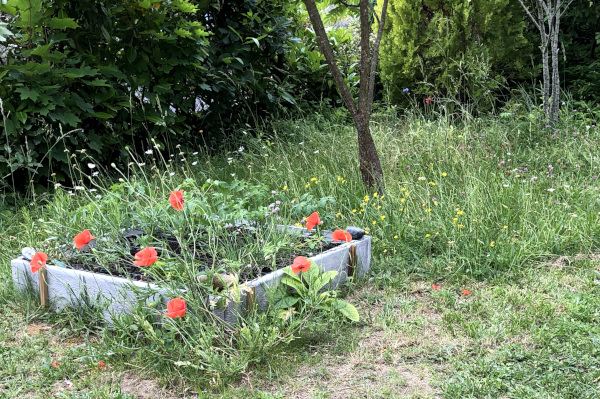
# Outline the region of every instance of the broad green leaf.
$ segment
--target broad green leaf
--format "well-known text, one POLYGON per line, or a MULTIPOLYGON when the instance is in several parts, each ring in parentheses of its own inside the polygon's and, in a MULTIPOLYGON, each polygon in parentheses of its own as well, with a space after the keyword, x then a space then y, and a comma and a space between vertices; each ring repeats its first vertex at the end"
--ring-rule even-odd
POLYGON ((315 291, 318 292, 334 278, 337 276, 338 272, 334 270, 332 270, 324 273, 315 280, 314 287, 315 291))
POLYGON ((194 13, 197 11, 197 7, 186 0, 178 0, 173 3, 173 6, 180 11, 184 12, 185 13, 194 13))
POLYGON ((339 311, 343 315, 349 319, 356 322, 359 321, 359 314, 356 308, 351 304, 345 301, 338 299, 334 299, 332 303, 335 310, 339 311))
POLYGON ((193 36, 192 33, 186 30, 181 28, 177 28, 174 32, 179 36, 186 38, 190 38, 193 36))
POLYGON ((20 87, 22 88, 17 88, 15 91, 21 94, 21 100, 32 99, 30 100, 36 101, 39 96, 38 92, 32 89, 25 87, 20 87))
POLYGON ((47 52, 52 44, 53 43, 48 43, 48 44, 41 46, 39 46, 31 51, 31 55, 35 55, 42 56, 47 53, 47 52))
POLYGON ((74 127, 82 121, 74 114, 68 111, 64 110, 55 111, 48 114, 53 121, 57 121, 63 124, 69 125, 74 127))
POLYGON ((279 309, 288 309, 290 308, 298 302, 300 298, 299 297, 289 296, 283 296, 278 298, 274 298, 274 306, 279 309))
POLYGON ((52 18, 48 23, 49 27, 55 29, 59 29, 64 30, 69 28, 74 29, 81 27, 71 18, 52 18))
POLYGON ((142 1, 138 1, 137 5, 142 8, 147 9, 151 7, 152 5, 151 1, 149 0, 144 0, 142 1))
POLYGON ((307 292, 307 288, 306 287, 301 281, 286 276, 282 278, 281 283, 286 285, 296 290, 301 296, 305 296, 307 292))
POLYGON ((290 277, 299 281, 301 281, 299 276, 292 271, 291 267, 286 267, 282 269, 285 275, 289 276, 290 277))

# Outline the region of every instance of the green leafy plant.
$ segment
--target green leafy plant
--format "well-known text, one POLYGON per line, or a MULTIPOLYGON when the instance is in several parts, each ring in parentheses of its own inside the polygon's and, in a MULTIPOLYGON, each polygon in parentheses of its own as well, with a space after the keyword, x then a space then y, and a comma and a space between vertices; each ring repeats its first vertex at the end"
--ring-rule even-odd
POLYGON ((339 274, 334 270, 322 272, 314 261, 310 261, 302 257, 297 257, 292 266, 283 269, 284 275, 279 286, 272 296, 272 302, 276 312, 294 310, 302 314, 307 313, 327 314, 338 313, 352 321, 359 321, 358 311, 352 304, 337 297, 337 291, 327 289, 332 280, 339 274))

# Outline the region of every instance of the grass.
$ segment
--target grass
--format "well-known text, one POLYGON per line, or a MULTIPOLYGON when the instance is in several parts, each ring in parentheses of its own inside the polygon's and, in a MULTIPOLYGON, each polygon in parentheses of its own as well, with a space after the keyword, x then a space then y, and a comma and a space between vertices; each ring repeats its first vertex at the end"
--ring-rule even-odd
MULTIPOLYGON (((193 392, 201 397, 298 398, 350 397, 355 393, 364 397, 582 398, 599 396, 598 315, 598 251, 599 243, 598 132, 585 121, 586 115, 574 112, 564 115, 560 130, 539 129, 525 120, 475 119, 459 126, 441 118, 398 117, 390 113, 377 114, 372 127, 386 173, 386 193, 365 192, 358 175, 354 129, 344 121, 319 117, 283 121, 239 138, 228 153, 212 156, 181 148, 182 155, 161 159, 156 152, 124 169, 116 187, 104 174, 112 168, 98 165, 99 177, 83 171, 81 177, 98 191, 81 190, 37 198, 32 206, 5 210, 0 218, 1 268, 1 361, 6 367, 0 381, 0 392, 7 397, 134 397, 137 388, 139 397, 175 397, 193 392), (251 319, 233 342, 223 342, 219 351, 203 333, 187 347, 160 343, 171 335, 151 340, 137 339, 142 330, 128 330, 132 324, 144 328, 143 319, 126 319, 116 328, 104 327, 94 315, 50 314, 38 308, 34 299, 14 295, 8 262, 24 246, 38 246, 50 237, 65 245, 75 233, 90 226, 108 236, 134 224, 170 223, 176 228, 177 218, 166 217, 168 192, 183 186, 200 208, 208 196, 207 179, 245 182, 243 190, 220 199, 237 212, 263 212, 275 198, 281 201, 281 221, 293 224, 315 208, 323 215, 325 229, 353 225, 368 229, 373 238, 373 273, 345 298, 358 307, 362 321, 348 326, 333 319, 320 324, 306 324, 292 342, 253 328, 253 322, 278 327, 273 319, 251 319), (237 207, 234 198, 256 199, 237 207), (97 368, 100 359, 108 364, 107 370, 97 368), (53 369, 50 361, 57 360, 61 366, 53 369)), ((80 166, 94 161, 84 153, 75 154, 80 166)), ((235 263, 235 249, 227 256, 235 263)))

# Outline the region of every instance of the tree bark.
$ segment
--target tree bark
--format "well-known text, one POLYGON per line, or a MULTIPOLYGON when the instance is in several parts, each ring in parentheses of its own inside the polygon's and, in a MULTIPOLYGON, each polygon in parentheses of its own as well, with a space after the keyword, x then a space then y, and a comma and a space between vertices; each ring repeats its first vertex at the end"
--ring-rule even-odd
POLYGON ((552 98, 549 116, 550 123, 554 124, 558 121, 560 94, 559 60, 559 39, 558 41, 561 14, 562 0, 556 0, 554 7, 554 20, 552 26, 551 53, 552 51, 552 98))
MULTIPOLYGON (((550 99, 550 89, 551 81, 549 65, 549 56, 548 52, 549 36, 544 23, 544 7, 543 0, 538 0, 538 17, 540 29, 543 73, 543 112, 544 120, 548 119, 550 107, 549 101, 550 99)), ((550 32, 551 21, 548 18, 548 28, 550 32)))
POLYGON ((384 192, 383 172, 374 141, 371 134, 369 124, 367 121, 362 121, 356 125, 358 136, 359 162, 359 168, 364 185, 368 188, 376 188, 380 193, 384 192))

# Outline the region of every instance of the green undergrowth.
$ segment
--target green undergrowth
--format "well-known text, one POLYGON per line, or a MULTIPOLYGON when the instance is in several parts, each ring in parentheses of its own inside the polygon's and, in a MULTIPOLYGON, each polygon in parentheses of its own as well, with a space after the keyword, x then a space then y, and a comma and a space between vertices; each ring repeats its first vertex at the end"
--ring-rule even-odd
MULTIPOLYGON (((361 333, 382 331, 394 338, 402 334, 424 334, 434 328, 425 316, 408 324, 399 316, 407 312, 435 312, 440 333, 452 343, 446 347, 440 342, 390 350, 391 364, 418 364, 430 370, 432 390, 450 397, 530 397, 593 397, 597 365, 594 343, 597 306, 595 260, 584 257, 599 251, 598 131, 583 115, 568 116, 558 128, 540 128, 527 122, 489 118, 475 119, 459 124, 417 116, 401 117, 386 113, 375 115, 372 130, 382 158, 386 181, 386 192, 365 191, 360 180, 354 127, 344 121, 317 116, 275 122, 268 128, 241 132, 239 142, 231 142, 230 150, 212 156, 190 149, 168 152, 149 144, 144 158, 133 158, 127 171, 98 163, 86 153, 71 154, 78 187, 57 186, 57 193, 38 196, 28 204, 0 209, 1 305, 3 316, 21 326, 34 320, 54 325, 52 332, 91 339, 65 359, 76 359, 73 373, 80 378, 101 360, 111 364, 111 374, 133 369, 171 386, 234 395, 284 395, 289 386, 268 390, 235 385, 251 373, 261 381, 284 376, 314 361, 310 347, 322 347, 343 357, 360 348, 361 333), (97 237, 95 250, 107 265, 116 256, 132 260, 131 243, 118 240, 123 228, 172 231, 184 248, 225 235, 224 227, 209 216, 223 211, 224 221, 256 219, 269 226, 302 223, 302 218, 318 210, 326 230, 358 225, 373 236, 372 271, 357 287, 370 293, 365 298, 350 298, 358 307, 362 321, 351 326, 331 314, 291 328, 287 314, 252 314, 233 331, 204 314, 194 322, 204 326, 199 334, 180 334, 192 325, 176 319, 159 328, 156 322, 162 311, 142 302, 136 314, 118 319, 113 328, 104 325, 98 308, 50 314, 38 309, 36 300, 16 296, 11 282, 9 262, 26 245, 58 255, 73 249, 72 236, 87 228, 97 237), (182 213, 169 207, 169 192, 183 188, 188 208, 182 213), (541 265, 561 257, 579 261, 553 268, 541 265), (461 295, 462 288, 471 290, 471 296, 461 295), (400 295, 401 304, 387 295, 400 295), (426 291, 426 300, 416 293, 426 291)), ((49 364, 56 354, 34 340, 17 349, 5 333, 6 361, 15 363, 4 383, 11 397, 16 397, 16 382, 36 378, 41 392, 59 378, 49 364), (23 371, 21 361, 31 358, 46 362, 45 370, 23 371), (24 352, 29 344, 40 348, 38 358, 24 352)), ((272 262, 282 245, 297 245, 268 228, 249 245, 216 245, 213 251, 217 271, 239 271, 258 260, 272 262)), ((173 291, 186 284, 176 263, 194 264, 185 253, 161 261, 161 278, 174 282, 173 291)), ((79 390, 107 389, 105 397, 119 397, 118 384, 103 382, 79 390)), ((204 291, 189 289, 190 308, 205 309, 204 291)), ((161 245, 156 235, 135 238, 134 246, 161 245)))

